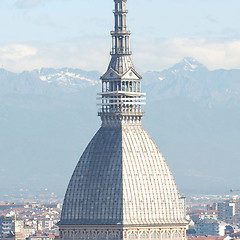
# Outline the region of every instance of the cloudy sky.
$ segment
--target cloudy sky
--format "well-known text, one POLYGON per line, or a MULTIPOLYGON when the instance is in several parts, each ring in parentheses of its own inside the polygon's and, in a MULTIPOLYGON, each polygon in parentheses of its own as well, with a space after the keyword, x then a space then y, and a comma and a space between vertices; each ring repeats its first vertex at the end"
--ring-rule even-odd
MULTIPOLYGON (((113 0, 0 0, 0 26, 1 30, 0 45, 0 66, 8 70, 17 72, 44 67, 76 67, 86 70, 95 70, 104 71, 108 63, 111 40, 109 32, 113 27, 113 0)), ((240 0, 128 0, 129 15, 128 20, 128 26, 132 33, 131 41, 133 53, 133 59, 137 69, 141 71, 152 70, 161 70, 173 65, 184 57, 194 57, 210 69, 225 68, 240 68, 240 16, 239 12, 240 6, 240 0)))

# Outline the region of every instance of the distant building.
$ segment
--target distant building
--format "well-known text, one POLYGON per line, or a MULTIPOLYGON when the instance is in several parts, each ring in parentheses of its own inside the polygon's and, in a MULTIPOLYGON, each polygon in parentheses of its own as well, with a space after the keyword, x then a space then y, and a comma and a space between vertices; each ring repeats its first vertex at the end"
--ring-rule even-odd
POLYGON ((191 211, 188 211, 188 214, 193 221, 196 222, 200 220, 208 219, 212 219, 217 220, 218 218, 218 214, 216 210, 195 210, 191 211))
POLYGON ((208 204, 207 206, 207 210, 216 210, 214 211, 218 210, 218 208, 217 203, 212 203, 214 204, 208 204))
POLYGON ((229 236, 189 236, 188 235, 187 240, 232 240, 234 239, 229 236))
POLYGON ((221 220, 228 222, 232 220, 232 218, 235 214, 235 205, 234 203, 230 203, 230 201, 226 201, 228 202, 218 203, 218 219, 221 220))
POLYGON ((186 234, 187 232, 187 236, 196 236, 196 230, 194 229, 187 229, 186 234))
POLYGON ((207 235, 212 236, 219 236, 219 224, 217 220, 211 219, 203 219, 205 220, 200 220, 197 222, 195 224, 196 235, 199 236, 203 236, 207 235))
POLYGON ((0 220, 0 235, 6 235, 10 233, 12 229, 13 225, 13 220, 10 218, 1 217, 0 220))
POLYGON ((226 201, 222 203, 218 203, 217 205, 218 211, 218 219, 230 224, 239 223, 240 221, 240 201, 238 200, 229 200, 231 201, 226 201))
POLYGON ((24 208, 24 204, 14 204, 6 203, 8 204, 2 203, 0 205, 0 210, 9 209, 11 209, 24 208))
POLYGON ((199 220, 199 221, 195 223, 195 227, 196 233, 195 235, 200 236, 224 236, 229 235, 238 230, 238 227, 236 226, 231 226, 228 224, 222 221, 218 221, 213 219, 206 219, 202 220, 199 220))
POLYGON ((50 233, 51 234, 37 234, 30 236, 27 238, 25 239, 28 240, 53 240, 55 239, 55 235, 50 233))
POLYGON ((38 219, 37 222, 37 230, 40 231, 44 230, 45 229, 51 230, 52 229, 54 225, 54 221, 50 220, 51 219, 47 219, 43 218, 45 219, 38 219))

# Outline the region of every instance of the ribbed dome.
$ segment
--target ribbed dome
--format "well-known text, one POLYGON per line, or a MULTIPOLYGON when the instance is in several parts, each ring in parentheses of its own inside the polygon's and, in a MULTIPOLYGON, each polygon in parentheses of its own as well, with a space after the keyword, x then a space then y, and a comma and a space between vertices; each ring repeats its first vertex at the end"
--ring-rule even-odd
POLYGON ((97 225, 132 224, 136 225, 157 224, 176 224, 186 223, 184 216, 184 209, 175 182, 167 165, 159 150, 150 137, 140 124, 138 125, 125 124, 113 127, 109 126, 101 127, 91 141, 81 157, 73 174, 66 193, 63 206, 60 225, 97 225))
POLYGON ((110 62, 108 69, 112 68, 114 70, 120 74, 124 74, 126 72, 131 68, 134 68, 131 58, 129 55, 125 55, 121 56, 117 55, 118 56, 113 55, 110 62))

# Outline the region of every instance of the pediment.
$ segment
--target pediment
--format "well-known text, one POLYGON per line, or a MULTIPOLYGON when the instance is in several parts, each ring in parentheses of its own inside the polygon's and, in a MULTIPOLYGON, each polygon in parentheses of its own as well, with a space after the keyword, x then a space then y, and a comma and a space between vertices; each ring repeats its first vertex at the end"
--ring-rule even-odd
POLYGON ((119 74, 111 68, 107 70, 107 71, 100 79, 104 80, 104 79, 108 80, 106 79, 120 79, 121 78, 119 74))
POLYGON ((135 69, 131 68, 129 70, 122 75, 121 79, 125 79, 136 80, 142 79, 142 77, 137 73, 135 69))

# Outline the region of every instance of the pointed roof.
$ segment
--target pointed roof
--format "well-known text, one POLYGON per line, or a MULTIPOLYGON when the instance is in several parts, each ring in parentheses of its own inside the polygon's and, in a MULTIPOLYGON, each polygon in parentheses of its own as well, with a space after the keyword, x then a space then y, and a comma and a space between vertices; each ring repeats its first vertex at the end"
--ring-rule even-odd
POLYGON ((132 61, 129 55, 112 55, 112 56, 108 69, 112 68, 115 71, 119 74, 122 74, 129 70, 130 68, 134 68, 132 61))

